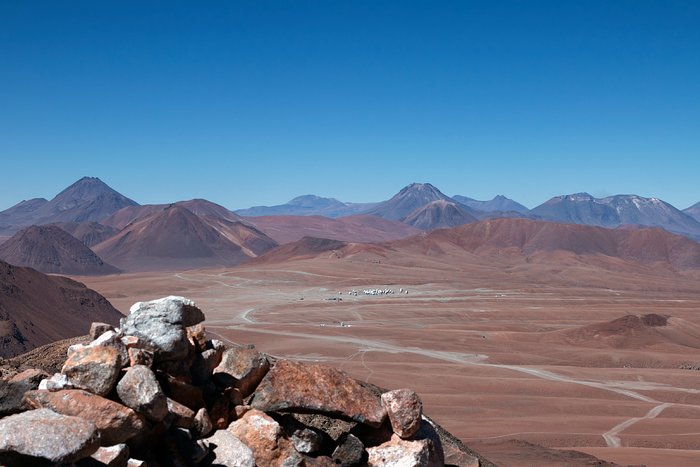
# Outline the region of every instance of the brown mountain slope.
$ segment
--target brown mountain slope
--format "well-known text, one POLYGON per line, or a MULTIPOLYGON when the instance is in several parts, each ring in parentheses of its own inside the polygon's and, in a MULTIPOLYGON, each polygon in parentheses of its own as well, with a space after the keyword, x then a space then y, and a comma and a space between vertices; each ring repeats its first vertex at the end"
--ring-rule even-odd
MULTIPOLYGON (((500 263, 511 266, 535 261, 563 267, 584 264, 606 269, 631 272, 675 274, 679 271, 692 273, 700 270, 700 244, 681 236, 669 233, 661 229, 611 229, 571 224, 561 224, 523 219, 504 218, 489 220, 448 229, 442 229, 391 242, 370 245, 354 243, 340 248, 336 258, 351 258, 362 252, 386 259, 397 264, 412 265, 458 265, 463 262, 500 263)), ((272 256, 278 252, 274 250, 264 257, 266 261, 273 261, 272 256)))
POLYGON ((224 207, 220 205, 204 199, 192 199, 194 200, 181 201, 170 204, 155 204, 136 206, 128 206, 121 209, 99 223, 121 230, 130 223, 157 212, 160 212, 174 204, 185 208, 196 215, 202 217, 210 217, 234 221, 242 221, 241 217, 224 207))
POLYGON ((172 205, 163 210, 131 223, 118 234, 94 247, 95 251, 109 261, 128 271, 162 270, 173 269, 177 270, 219 266, 233 266, 249 258, 240 246, 235 244, 195 214, 183 207, 176 205, 172 205))
POLYGON ((583 256, 605 256, 643 264, 664 263, 679 269, 700 269, 700 244, 681 236, 656 228, 628 229, 610 229, 572 224, 563 224, 523 219, 493 219, 450 229, 438 230, 423 236, 398 241, 391 244, 395 248, 409 248, 418 244, 427 244, 435 246, 438 252, 441 246, 451 245, 470 253, 485 255, 493 254, 508 250, 527 256, 551 252, 565 252, 583 256))
POLYGON ((91 247, 115 235, 120 230, 95 222, 81 222, 77 223, 73 222, 63 222, 59 223, 51 224, 57 226, 85 244, 86 246, 91 247))
POLYGON ((111 274, 119 272, 118 268, 106 263, 83 243, 55 225, 47 226, 31 226, 19 232, 5 242, 0 245, 0 259, 15 265, 30 267, 45 273, 52 273, 78 275, 92 275, 111 274))
POLYGON ((19 267, 0 261, 0 355, 5 358, 25 352, 34 348, 57 340, 85 334, 93 321, 105 322, 116 325, 122 315, 101 295, 78 282, 60 276, 48 276, 29 268, 19 267))
POLYGON ((104 220, 100 221, 101 224, 120 230, 124 228, 131 223, 154 213, 162 211, 170 205, 165 204, 149 204, 151 205, 129 206, 125 207, 115 212, 104 220))
POLYGON ((635 315, 630 314, 614 320, 558 331, 550 332, 548 336, 542 338, 547 341, 562 341, 578 345, 594 347, 637 348, 661 344, 682 346, 700 349, 700 326, 680 318, 662 316, 657 314, 635 315))
POLYGON ((323 238, 305 237, 297 241, 282 245, 274 249, 251 262, 260 264, 281 262, 292 259, 301 259, 312 258, 321 255, 328 255, 343 249, 349 246, 347 242, 323 238))
POLYGON ((215 229, 226 238, 233 243, 241 247, 246 255, 250 257, 256 257, 269 251, 278 246, 277 242, 256 228, 242 221, 229 219, 211 215, 201 216, 202 220, 215 229))
POLYGON ((430 230, 454 227, 478 221, 477 218, 472 215, 456 203, 441 199, 432 202, 424 206, 418 208, 407 216, 402 222, 417 228, 424 230, 430 230))
POLYGON ((265 216, 248 218, 244 219, 281 244, 294 242, 306 237, 329 238, 342 241, 371 243, 388 241, 407 237, 418 234, 420 230, 402 223, 368 215, 355 215, 333 219, 320 216, 265 216))

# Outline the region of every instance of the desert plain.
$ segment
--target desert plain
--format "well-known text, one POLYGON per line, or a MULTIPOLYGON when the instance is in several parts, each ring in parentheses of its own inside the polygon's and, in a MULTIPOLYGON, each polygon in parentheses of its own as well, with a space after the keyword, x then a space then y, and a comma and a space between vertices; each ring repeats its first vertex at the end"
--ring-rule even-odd
POLYGON ((138 273, 76 278, 107 297, 124 314, 134 302, 169 295, 181 295, 195 300, 205 312, 208 333, 229 343, 254 344, 260 350, 278 357, 327 363, 349 372, 352 376, 388 388, 411 387, 422 397, 425 412, 454 435, 498 465, 594 465, 594 458, 625 465, 670 466, 700 465, 700 284, 696 273, 679 274, 665 269, 570 255, 537 258, 449 255, 387 254, 367 248, 343 254, 332 252, 251 262, 237 267, 173 272, 138 273), (364 295, 364 289, 394 290, 394 294, 364 295))

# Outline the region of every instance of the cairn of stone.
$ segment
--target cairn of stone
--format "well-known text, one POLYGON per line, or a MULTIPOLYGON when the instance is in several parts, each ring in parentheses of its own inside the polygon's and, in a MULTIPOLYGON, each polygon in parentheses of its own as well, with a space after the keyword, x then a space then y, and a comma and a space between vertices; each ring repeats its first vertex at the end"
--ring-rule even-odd
POLYGON ((143 466, 239 466, 243 467, 306 466, 444 466, 444 457, 440 439, 431 422, 422 416, 422 402, 412 390, 400 389, 381 394, 332 367, 271 358, 249 346, 225 346, 221 341, 206 338, 203 312, 187 298, 172 296, 153 301, 136 303, 117 329, 103 323, 93 323, 90 332, 92 343, 70 346, 61 372, 49 377, 38 370, 27 370, 11 378, 16 391, 0 402, 0 465, 58 465, 128 467, 143 466))

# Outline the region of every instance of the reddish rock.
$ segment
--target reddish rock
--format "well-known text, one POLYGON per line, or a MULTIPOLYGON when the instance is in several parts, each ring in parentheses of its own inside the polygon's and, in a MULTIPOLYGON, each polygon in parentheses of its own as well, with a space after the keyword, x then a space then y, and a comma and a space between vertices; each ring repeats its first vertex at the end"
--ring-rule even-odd
POLYGON ((239 388, 244 398, 252 393, 270 368, 269 362, 265 355, 250 347, 236 347, 225 350, 220 363, 213 371, 214 380, 218 385, 227 387, 231 386, 239 388))
POLYGON ((382 403, 386 410, 393 430, 398 436, 404 439, 410 438, 417 433, 420 427, 422 419, 422 403, 418 395, 413 391, 409 389, 397 389, 382 394, 381 399, 382 403))
POLYGON ((236 415, 233 417, 235 420, 239 419, 246 413, 252 409, 253 408, 248 405, 237 405, 239 406, 235 406, 233 411, 231 412, 236 415))
POLYGON ((13 452, 23 455, 43 458, 56 463, 68 463, 89 456, 99 448, 99 433, 94 423, 79 417, 60 415, 48 409, 37 409, 6 417, 0 420, 0 452, 13 452))
POLYGON ((125 444, 118 444, 110 447, 101 447, 94 453, 90 456, 90 460, 95 462, 83 462, 79 463, 80 467, 84 464, 87 466, 93 466, 97 465, 107 467, 126 467, 129 459, 130 452, 128 446, 125 444))
POLYGON ((33 389, 36 389, 40 383, 42 379, 48 378, 49 376, 47 373, 40 369, 27 369, 13 376, 10 380, 10 382, 17 383, 24 383, 33 389))
POLYGON ((387 467, 410 466, 433 467, 442 467, 444 464, 440 461, 435 448, 431 441, 426 439, 409 441, 404 440, 397 436, 393 436, 391 440, 379 446, 368 448, 368 467, 387 467))
POLYGON ((192 430, 197 437, 201 438, 206 436, 210 434, 214 427, 210 417, 206 409, 201 407, 194 416, 192 430))
MULTIPOLYGON (((87 345, 88 347, 103 346, 112 347, 118 351, 121 359, 119 364, 123 367, 129 364, 128 350, 122 341, 121 336, 113 330, 111 330, 102 334, 87 345)), ((69 358, 73 349, 83 347, 82 345, 70 346, 68 352, 69 358)))
POLYGON ((169 398, 167 398, 168 413, 172 418, 174 426, 188 429, 192 427, 194 422, 195 414, 193 411, 186 406, 169 398))
POLYGON ((121 401, 127 406, 144 415, 149 419, 155 421, 161 421, 168 414, 167 399, 160 386, 153 372, 146 366, 139 365, 134 367, 129 368, 117 385, 117 393, 121 401))
POLYGON ((225 429, 229 425, 230 407, 229 398, 224 395, 219 395, 214 402, 209 411, 210 418, 213 424, 216 429, 225 429))
POLYGON ((215 455, 214 464, 230 467, 256 467, 255 459, 252 450, 228 430, 218 430, 207 440, 215 455))
POLYGON ((251 403, 252 407, 264 411, 310 411, 345 417, 377 428, 387 415, 379 397, 339 370, 325 365, 300 363, 287 360, 279 360, 258 386, 251 403))
POLYGON ((160 381, 164 390, 168 393, 169 397, 195 411, 205 406, 205 404, 202 389, 185 382, 179 380, 169 375, 165 375, 160 381))
POLYGON ((73 348, 60 373, 67 376, 71 384, 77 388, 84 389, 99 395, 106 395, 113 389, 118 377, 121 368, 120 363, 121 357, 119 351, 113 347, 105 346, 82 346, 73 348))
POLYGON ((144 419, 129 408, 118 403, 82 390, 64 390, 56 392, 40 390, 26 392, 24 400, 25 405, 30 408, 45 408, 66 416, 77 416, 94 423, 99 431, 101 444, 105 446, 109 446, 127 441, 145 428, 144 419))
POLYGON ((37 388, 43 379, 49 376, 41 370, 35 369, 29 369, 15 375, 8 380, 0 379, 0 417, 11 414, 17 413, 25 409, 23 406, 23 397, 26 392, 37 388))
POLYGON ((129 349, 132 348, 140 348, 144 347, 145 344, 138 337, 130 335, 126 335, 121 338, 122 343, 129 349))
POLYGON ((186 328, 188 338, 197 351, 198 352, 204 352, 207 348, 207 343, 206 332, 204 324, 200 323, 186 328))
POLYGON ((96 322, 92 322, 89 332, 91 339, 96 339, 103 334, 109 331, 113 331, 116 329, 111 325, 106 323, 96 322))
POLYGON ((154 354, 146 349, 142 349, 133 347, 128 349, 129 363, 130 366, 142 365, 150 368, 153 364, 154 354))
POLYGON ((288 467, 302 465, 303 460, 301 455, 296 451, 288 440, 283 437, 283 432, 280 425, 273 419, 267 415, 257 410, 250 410, 240 419, 230 425, 228 429, 234 436, 238 438, 250 448, 253 453, 257 466, 276 467, 288 467))

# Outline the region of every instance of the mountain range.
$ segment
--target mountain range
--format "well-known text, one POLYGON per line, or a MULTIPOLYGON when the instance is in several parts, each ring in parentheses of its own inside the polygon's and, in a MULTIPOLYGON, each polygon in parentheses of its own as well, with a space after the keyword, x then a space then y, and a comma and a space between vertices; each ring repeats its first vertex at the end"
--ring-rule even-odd
POLYGON ((657 198, 646 198, 635 195, 619 195, 602 198, 596 198, 587 193, 580 193, 571 195, 557 196, 528 212, 530 218, 561 222, 609 227, 616 227, 624 225, 637 225, 658 227, 696 239, 700 239, 700 223, 690 215, 657 198))
MULTIPOLYGON (((387 200, 377 203, 355 204, 309 195, 296 198, 285 205, 252 208, 235 212, 204 199, 196 199, 169 204, 141 205, 115 191, 97 178, 83 177, 50 200, 37 198, 22 202, 0 213, 0 235, 16 235, 0 244, 0 258, 47 272, 81 275, 116 272, 118 268, 125 271, 141 271, 157 269, 186 269, 217 266, 230 267, 261 256, 281 245, 309 237, 356 243, 392 242, 439 229, 451 229, 468 225, 485 226, 493 218, 527 218, 558 223, 597 226, 627 231, 645 227, 658 227, 696 240, 700 238, 700 222, 693 217, 700 209, 700 203, 682 211, 659 199, 624 194, 598 199, 586 193, 558 196, 529 211, 521 204, 500 195, 489 201, 479 201, 463 196, 449 197, 429 183, 412 183, 387 200), (256 215, 274 211, 275 215, 256 215), (30 227, 47 224, 41 228, 30 227)), ((461 235, 474 235, 477 230, 461 229, 461 235)), ((521 229, 530 224, 512 223, 521 229)), ((552 243, 558 239, 546 237, 552 243)))
POLYGON ((459 264, 463 262, 472 262, 477 258, 485 258, 509 264, 526 264, 532 262, 552 263, 559 265, 580 262, 608 269, 637 271, 640 266, 660 271, 700 271, 700 244, 685 237, 656 228, 616 229, 524 219, 504 218, 481 221, 448 229, 441 229, 395 241, 376 244, 358 244, 306 237, 296 242, 281 246, 254 260, 261 263, 269 263, 318 257, 327 258, 331 252, 334 258, 352 258, 362 254, 370 254, 382 258, 382 262, 390 261, 400 264, 416 265, 416 257, 436 260, 438 264, 459 264))
POLYGON ((480 211, 489 212, 495 212, 499 211, 504 212, 516 212, 522 214, 526 214, 529 210, 527 207, 517 202, 502 195, 496 195, 493 199, 485 201, 476 200, 465 196, 456 195, 451 198, 464 205, 480 211))
POLYGON ((322 216, 332 218, 347 216, 364 212, 372 208, 377 203, 345 203, 333 198, 326 198, 313 195, 304 195, 295 198, 284 204, 272 206, 257 206, 245 209, 235 211, 237 215, 250 217, 265 216, 277 216, 281 215, 294 216, 322 216))

